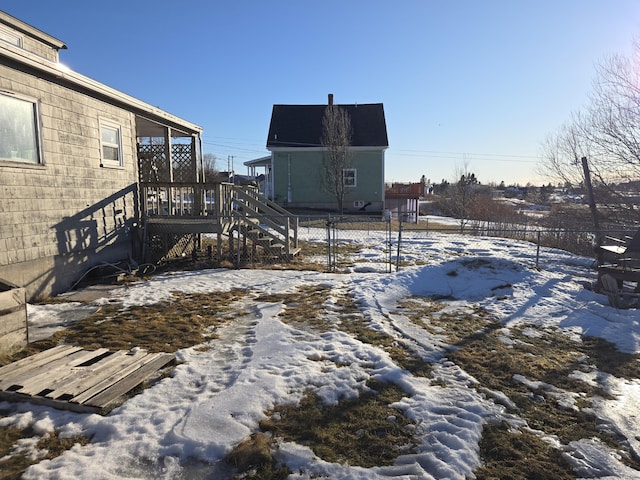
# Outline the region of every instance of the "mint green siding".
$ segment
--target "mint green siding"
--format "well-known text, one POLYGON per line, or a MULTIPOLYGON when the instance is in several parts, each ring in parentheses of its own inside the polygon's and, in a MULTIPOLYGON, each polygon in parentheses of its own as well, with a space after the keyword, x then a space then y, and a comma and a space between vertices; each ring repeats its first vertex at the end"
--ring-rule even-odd
MULTIPOLYGON (((273 198, 278 203, 292 207, 321 208, 337 209, 337 202, 334 196, 323 186, 322 175, 322 164, 323 152, 318 150, 312 151, 294 150, 287 152, 278 151, 273 153, 273 179, 274 183, 273 198)), ((365 210, 379 212, 383 209, 384 187, 384 150, 355 150, 352 156, 352 168, 356 169, 356 187, 346 187, 344 202, 344 211, 355 211, 366 205, 365 210)))

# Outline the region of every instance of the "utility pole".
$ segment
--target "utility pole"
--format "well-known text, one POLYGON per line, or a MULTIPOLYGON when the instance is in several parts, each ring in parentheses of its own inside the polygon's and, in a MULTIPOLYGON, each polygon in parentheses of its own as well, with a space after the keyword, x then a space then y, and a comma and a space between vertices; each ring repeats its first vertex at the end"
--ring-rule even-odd
POLYGON ((227 169, 228 175, 230 179, 234 176, 233 167, 234 169, 233 161, 234 163, 234 156, 230 155, 228 155, 228 164, 227 169))
MULTIPOLYGON (((596 247, 600 246, 602 239, 599 223, 595 199, 594 197, 587 157, 581 157, 585 181, 585 186, 587 190, 589 202, 589 205, 593 220, 596 239, 596 247)), ((598 264, 602 263, 600 250, 598 247, 598 264)))

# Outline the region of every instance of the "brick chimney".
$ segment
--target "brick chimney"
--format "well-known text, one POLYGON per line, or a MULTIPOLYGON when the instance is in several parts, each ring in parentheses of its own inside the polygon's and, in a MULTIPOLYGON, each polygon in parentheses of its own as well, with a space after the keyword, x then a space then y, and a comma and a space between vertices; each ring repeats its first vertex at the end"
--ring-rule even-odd
POLYGON ((334 94, 330 93, 328 95, 328 105, 331 106, 333 105, 333 95, 334 94))

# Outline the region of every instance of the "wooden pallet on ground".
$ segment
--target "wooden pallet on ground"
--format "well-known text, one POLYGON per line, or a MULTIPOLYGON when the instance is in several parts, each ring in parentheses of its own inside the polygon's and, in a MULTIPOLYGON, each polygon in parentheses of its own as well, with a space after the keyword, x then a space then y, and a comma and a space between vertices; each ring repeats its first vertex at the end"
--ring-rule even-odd
POLYGON ((166 353, 150 353, 144 350, 118 351, 109 351, 108 349, 86 350, 76 346, 60 345, 0 368, 0 399, 11 401, 23 401, 51 406, 56 408, 81 412, 105 412, 123 396, 159 370, 175 360, 175 355, 166 353))

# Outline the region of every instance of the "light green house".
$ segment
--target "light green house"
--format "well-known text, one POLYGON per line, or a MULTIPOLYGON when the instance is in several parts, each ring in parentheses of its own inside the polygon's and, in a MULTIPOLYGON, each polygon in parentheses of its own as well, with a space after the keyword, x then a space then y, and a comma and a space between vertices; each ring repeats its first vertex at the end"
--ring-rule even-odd
MULTIPOLYGON (((322 177, 323 156, 327 153, 321 144, 322 120, 327 105, 274 105, 267 143, 271 155, 247 162, 251 174, 255 175, 261 168, 264 173, 264 194, 270 199, 288 208, 301 208, 336 211, 339 205, 335 196, 328 192, 322 177)), ((384 155, 388 145, 385 117, 382 103, 337 105, 348 113, 351 121, 352 132, 350 165, 341 172, 345 188, 343 212, 381 212, 384 207, 384 155)), ((328 103, 332 104, 331 94, 328 103)))

